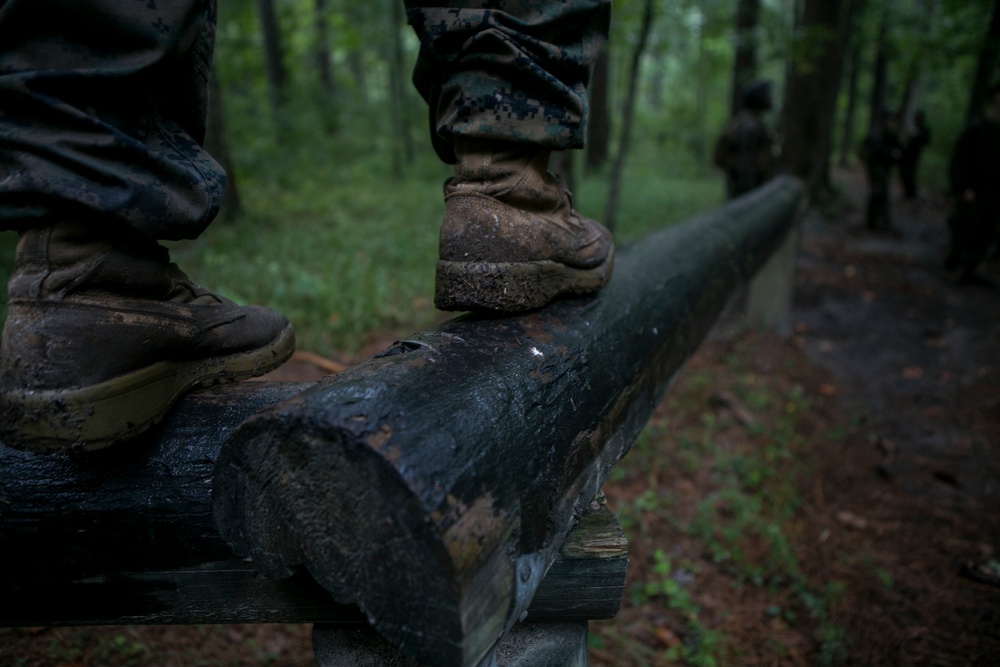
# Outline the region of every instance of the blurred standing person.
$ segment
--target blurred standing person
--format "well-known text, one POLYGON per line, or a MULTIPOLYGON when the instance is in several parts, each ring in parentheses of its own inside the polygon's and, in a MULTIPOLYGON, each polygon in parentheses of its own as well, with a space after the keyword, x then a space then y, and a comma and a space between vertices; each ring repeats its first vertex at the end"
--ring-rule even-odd
POLYGON ((731 199, 757 188, 775 176, 775 169, 777 140, 773 131, 767 125, 763 116, 773 108, 771 84, 765 80, 750 83, 744 90, 741 110, 730 120, 715 146, 713 158, 714 164, 726 173, 727 198, 731 199))
POLYGON ((997 239, 1000 216, 1000 83, 990 88, 987 107, 981 117, 971 123, 960 135, 953 150, 949 167, 951 189, 955 202, 949 225, 951 234, 949 254, 946 260, 946 269, 959 271, 958 279, 961 284, 987 284, 986 280, 977 273, 977 268, 997 239))
POLYGON ((866 227, 872 230, 894 232, 890 210, 892 168, 900 160, 902 149, 898 134, 898 115, 893 111, 885 110, 880 113, 877 121, 863 143, 861 151, 861 158, 865 165, 869 188, 869 195, 866 214, 866 227))
POLYGON ((924 149, 930 142, 931 135, 924 111, 918 109, 913 116, 913 126, 907 133, 903 145, 899 163, 900 176, 903 187, 905 200, 914 200, 917 196, 916 174, 920 155, 924 149))

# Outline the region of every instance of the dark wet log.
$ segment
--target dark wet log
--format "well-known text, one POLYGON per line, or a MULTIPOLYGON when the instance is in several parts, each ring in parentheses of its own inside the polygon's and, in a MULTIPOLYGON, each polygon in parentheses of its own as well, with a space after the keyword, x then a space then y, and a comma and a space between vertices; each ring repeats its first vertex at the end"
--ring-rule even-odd
MULTIPOLYGON (((186 396, 159 429, 122 447, 80 456, 38 455, 0 447, 0 598, 0 626, 195 623, 367 623, 358 607, 337 602, 305 572, 277 581, 260 576, 251 563, 237 557, 216 532, 211 513, 211 475, 222 441, 245 417, 309 388, 313 383, 248 382, 204 389, 186 396)), ((617 612, 625 582, 627 551, 620 525, 605 505, 591 510, 567 538, 564 548, 528 612, 532 618, 565 620, 611 618, 617 612)))
POLYGON ((278 579, 304 567, 340 601, 357 603, 379 632, 411 657, 444 667, 477 665, 526 610, 564 538, 616 462, 624 456, 681 365, 697 347, 737 286, 753 274, 790 230, 801 193, 799 182, 782 178, 711 213, 649 237, 620 252, 614 280, 597 297, 563 301, 534 313, 502 319, 460 318, 399 343, 382 354, 248 420, 225 444, 217 464, 213 496, 220 531, 239 553, 250 556, 259 570, 278 579))

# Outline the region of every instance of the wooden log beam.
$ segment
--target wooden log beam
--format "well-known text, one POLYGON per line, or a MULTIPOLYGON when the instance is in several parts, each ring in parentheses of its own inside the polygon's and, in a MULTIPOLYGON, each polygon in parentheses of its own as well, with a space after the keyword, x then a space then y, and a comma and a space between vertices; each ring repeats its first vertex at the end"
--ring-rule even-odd
MULTIPOLYGON (((211 478, 221 444, 235 427, 254 412, 294 396, 315 383, 246 382, 213 387, 188 394, 157 429, 123 447, 82 455, 37 455, 0 446, 0 626, 238 623, 368 623, 356 605, 339 604, 305 572, 278 582, 261 576, 250 562, 236 556, 215 530, 211 509, 211 478)), ((612 512, 603 504, 595 506, 571 533, 529 611, 532 619, 579 620, 610 618, 616 615, 625 583, 627 548, 622 531, 612 512)))
POLYGON ((356 603, 382 635, 415 659, 444 667, 476 666, 527 609, 564 538, 609 471, 627 451, 682 364, 697 347, 736 288, 763 263, 791 229, 802 189, 796 180, 780 178, 754 193, 684 224, 650 236, 620 252, 614 280, 597 297, 562 301, 530 314, 498 319, 463 317, 400 342, 383 353, 251 418, 233 433, 217 460, 213 496, 220 533, 263 572, 279 579, 303 566, 340 601, 356 603))

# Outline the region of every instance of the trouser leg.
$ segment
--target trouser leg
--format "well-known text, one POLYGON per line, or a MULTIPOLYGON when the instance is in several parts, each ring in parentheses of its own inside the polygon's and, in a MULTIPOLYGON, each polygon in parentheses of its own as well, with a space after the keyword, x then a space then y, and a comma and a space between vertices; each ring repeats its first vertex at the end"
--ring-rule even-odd
POLYGON ((562 181, 548 170, 549 151, 583 146, 587 120, 586 86, 592 66, 607 38, 611 4, 606 0, 579 0, 568 2, 527 0, 448 2, 425 6, 417 0, 406 0, 408 19, 422 41, 413 82, 428 104, 432 142, 442 161, 457 165, 445 188, 445 212, 441 229, 435 295, 436 307, 447 310, 523 311, 541 307, 561 295, 594 293, 608 283, 613 265, 612 234, 600 224, 577 214, 562 181))
POLYGON ((0 229, 23 229, 69 218, 117 230, 124 228, 150 239, 195 238, 218 212, 224 186, 224 172, 202 148, 207 84, 214 42, 216 0, 171 0, 167 2, 138 2, 131 0, 5 0, 0 3, 0 229))
POLYGON ((872 229, 882 229, 886 230, 891 228, 891 222, 889 212, 889 183, 888 174, 875 170, 869 175, 869 196, 867 212, 867 226, 872 229))
POLYGON ((588 112, 586 87, 594 63, 608 36, 612 3, 608 0, 577 0, 573 2, 537 2, 532 0, 444 2, 425 7, 419 0, 406 0, 408 20, 421 40, 421 47, 413 77, 415 86, 428 103, 432 140, 439 156, 448 163, 456 162, 453 146, 456 137, 528 143, 548 149, 578 148, 583 146, 588 112), (492 8, 501 3, 504 9, 492 8))

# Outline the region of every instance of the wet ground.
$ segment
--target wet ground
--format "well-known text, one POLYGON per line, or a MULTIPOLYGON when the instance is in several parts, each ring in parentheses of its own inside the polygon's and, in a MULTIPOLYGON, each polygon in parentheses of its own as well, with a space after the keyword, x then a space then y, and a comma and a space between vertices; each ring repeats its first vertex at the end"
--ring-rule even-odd
MULTIPOLYGON (((941 199, 894 202, 897 236, 865 231, 858 204, 864 185, 850 174, 840 181, 854 190, 855 206, 831 222, 811 215, 798 265, 798 288, 794 316, 797 337, 811 358, 828 368, 851 387, 872 439, 882 456, 879 472, 902 491, 922 496, 971 517, 997 516, 1000 508, 1000 278, 996 261, 983 267, 982 274, 996 282, 993 287, 960 285, 942 264, 947 242, 947 202, 941 199)), ((999 547, 1000 523, 983 527, 999 547)))

